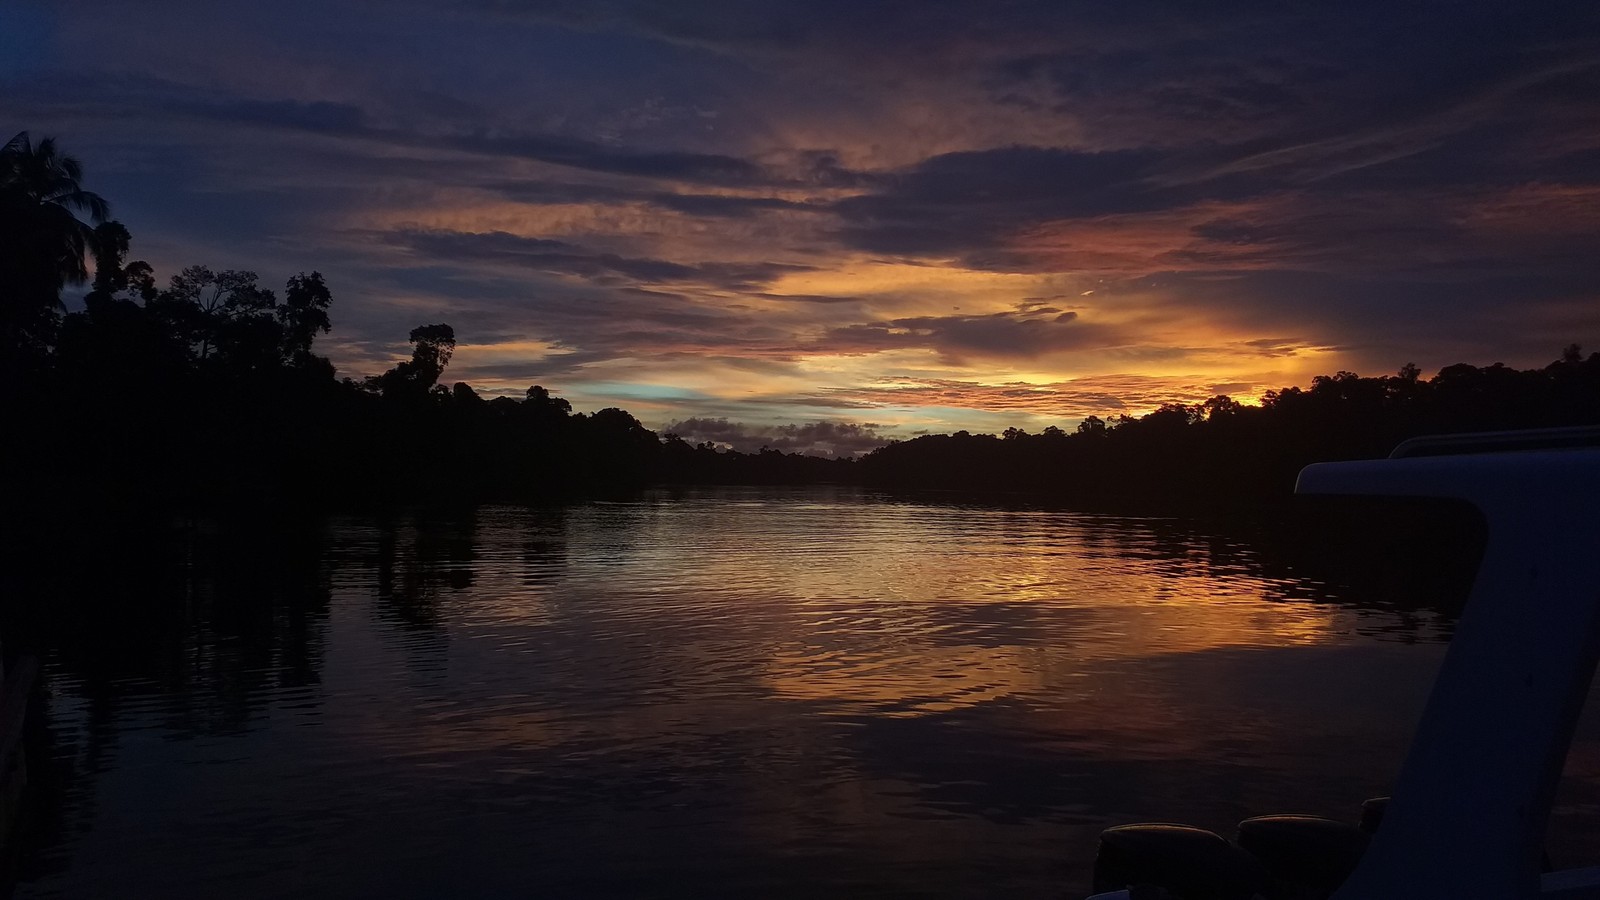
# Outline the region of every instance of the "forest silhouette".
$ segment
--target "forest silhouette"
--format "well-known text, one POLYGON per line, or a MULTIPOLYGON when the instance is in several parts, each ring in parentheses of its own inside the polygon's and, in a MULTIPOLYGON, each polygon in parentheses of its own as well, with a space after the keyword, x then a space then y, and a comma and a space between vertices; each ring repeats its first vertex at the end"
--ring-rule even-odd
POLYGON ((1543 369, 1454 364, 1429 379, 1409 363, 1393 375, 1366 378, 1346 371, 1269 393, 1258 407, 1220 395, 1198 405, 1168 404, 1147 415, 1086 419, 1073 430, 935 435, 889 444, 858 459, 831 459, 766 449, 749 454, 655 434, 622 408, 580 413, 540 384, 518 397, 485 398, 467 383, 443 381, 458 337, 448 323, 421 324, 409 331, 412 355, 376 377, 341 379, 315 342, 332 328, 333 289, 317 271, 291 276, 279 294, 250 271, 187 267, 162 283, 149 263, 130 258, 132 237, 99 196, 82 187, 82 167, 48 138, 34 142, 25 131, 0 148, 0 389, 9 435, 0 476, 7 496, 26 511, 72 515, 95 509, 296 509, 425 503, 554 502, 630 492, 651 484, 858 482, 879 489, 1019 492, 1098 508, 1252 505, 1287 497, 1299 468, 1312 461, 1383 456, 1402 439, 1422 434, 1600 423, 1600 355, 1572 345, 1543 369), (67 311, 62 291, 86 283, 81 311, 67 311))

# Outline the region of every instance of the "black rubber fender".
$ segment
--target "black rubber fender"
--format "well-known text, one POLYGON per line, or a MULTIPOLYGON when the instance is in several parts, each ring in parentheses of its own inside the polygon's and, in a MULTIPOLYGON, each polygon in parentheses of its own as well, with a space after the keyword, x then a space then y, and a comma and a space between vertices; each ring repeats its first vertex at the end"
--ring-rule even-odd
POLYGON ((1268 874, 1258 861, 1215 833, 1197 827, 1165 823, 1122 825, 1102 832, 1094 869, 1094 891, 1098 893, 1142 885, 1154 885, 1183 900, 1246 900, 1262 892, 1269 882, 1268 874))

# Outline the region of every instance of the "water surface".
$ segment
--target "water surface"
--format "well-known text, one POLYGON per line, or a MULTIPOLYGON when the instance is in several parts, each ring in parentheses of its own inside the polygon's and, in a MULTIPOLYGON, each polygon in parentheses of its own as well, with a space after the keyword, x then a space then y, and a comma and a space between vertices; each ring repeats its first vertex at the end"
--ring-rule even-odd
MULTIPOLYGON (((1178 522, 893 501, 848 490, 763 491, 726 488, 549 511, 488 507, 465 515, 335 519, 294 540, 240 539, 193 522, 162 567, 95 584, 109 596, 65 598, 98 616, 50 651, 52 765, 45 779, 60 809, 30 850, 17 896, 124 897, 1058 897, 1084 894, 1098 829, 1125 821, 1175 819, 1227 831, 1245 815, 1295 811, 1354 818, 1362 799, 1386 792, 1449 632, 1434 614, 1373 607, 1262 559, 1250 543, 1178 522)), ((1563 812, 1568 852, 1593 838, 1600 754, 1582 751, 1563 812)))

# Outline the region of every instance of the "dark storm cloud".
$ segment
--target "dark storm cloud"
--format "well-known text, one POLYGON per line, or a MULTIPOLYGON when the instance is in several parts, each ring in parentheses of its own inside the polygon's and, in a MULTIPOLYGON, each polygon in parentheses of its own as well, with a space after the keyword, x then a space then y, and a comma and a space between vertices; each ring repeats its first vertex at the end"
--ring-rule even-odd
POLYGON ((710 443, 749 453, 764 449, 839 457, 859 455, 888 443, 891 437, 880 433, 881 425, 831 421, 778 425, 753 425, 721 418, 690 417, 686 419, 670 422, 661 429, 663 434, 674 434, 691 444, 710 443))

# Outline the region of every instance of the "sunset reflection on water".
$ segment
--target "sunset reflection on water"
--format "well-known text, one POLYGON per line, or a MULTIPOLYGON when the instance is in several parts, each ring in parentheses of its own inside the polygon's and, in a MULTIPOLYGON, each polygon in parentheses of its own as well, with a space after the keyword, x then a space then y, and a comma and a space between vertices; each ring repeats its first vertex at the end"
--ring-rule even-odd
POLYGON ((1363 799, 1386 790, 1449 630, 1441 618, 1365 606, 1262 558, 1250 540, 1176 522, 890 500, 849 490, 765 491, 723 488, 555 510, 488 508, 464 515, 331 521, 301 562, 287 556, 247 578, 198 558, 179 587, 204 600, 138 663, 139 671, 96 671, 66 650, 50 661, 58 755, 72 769, 61 836, 37 861, 19 896, 277 896, 293 891, 398 896, 816 896, 1062 896, 1085 886, 1098 828, 1132 819, 1173 819, 1225 830, 1245 815, 1296 810, 1350 818, 1363 799))

